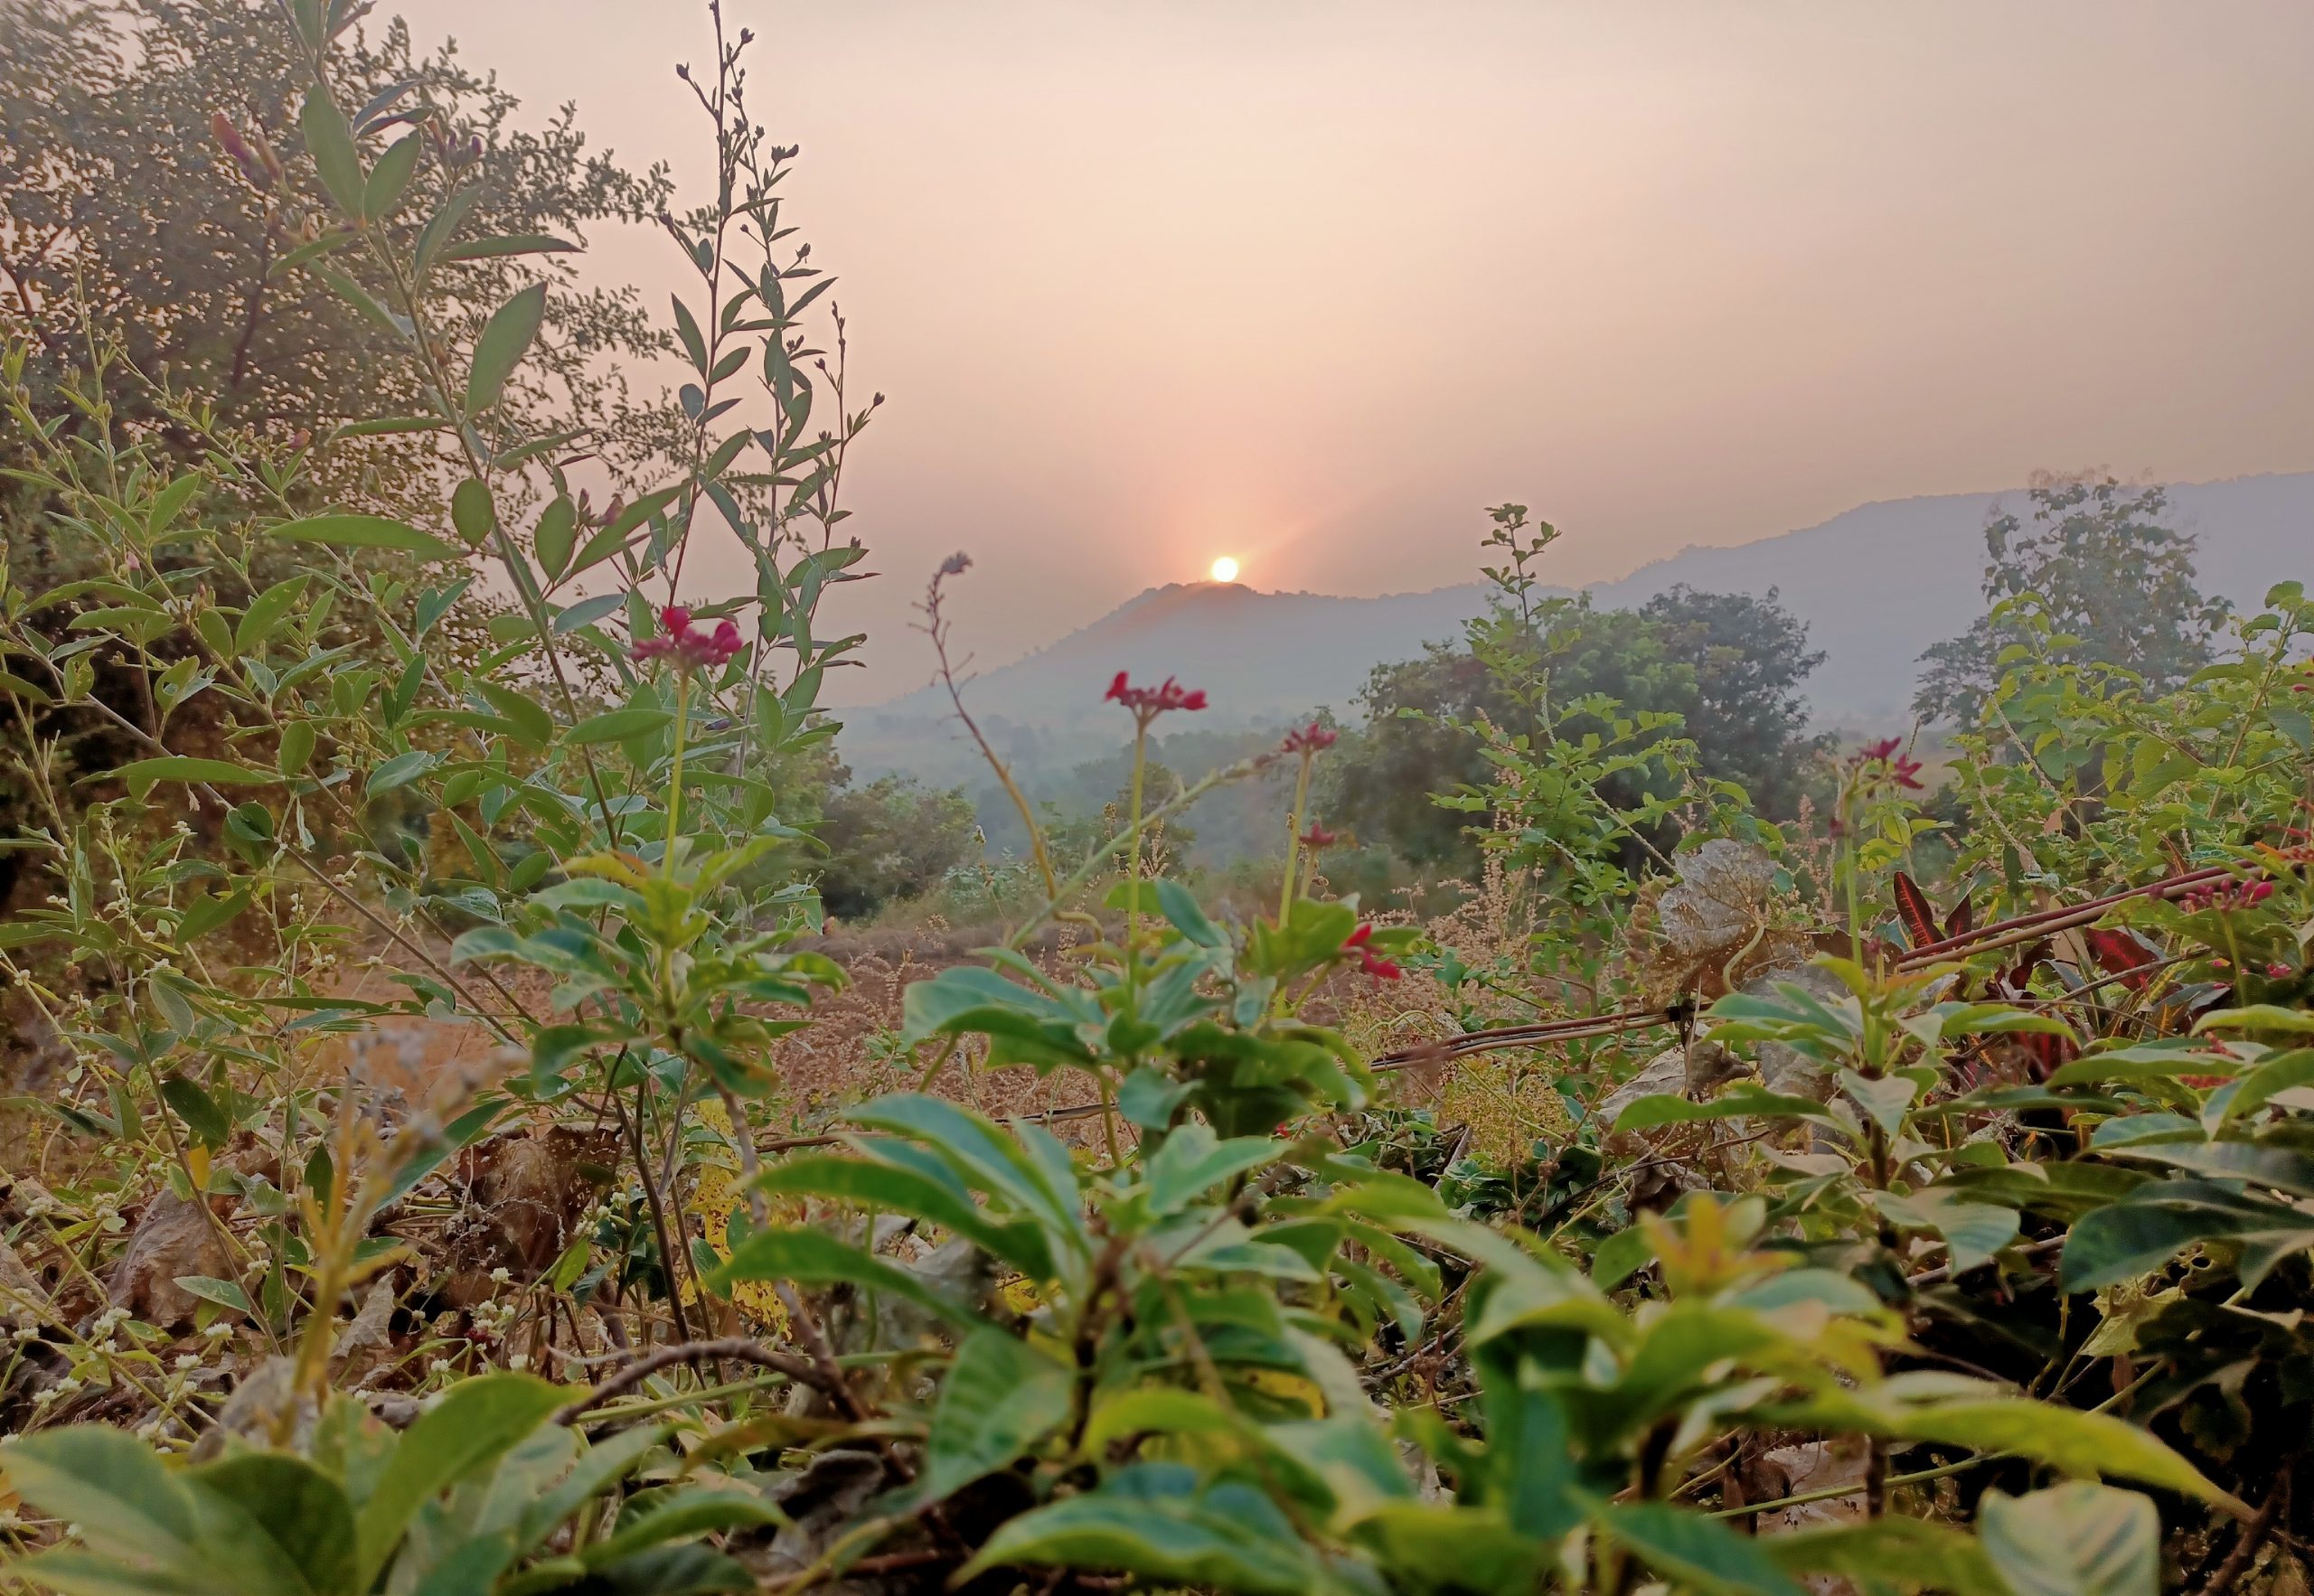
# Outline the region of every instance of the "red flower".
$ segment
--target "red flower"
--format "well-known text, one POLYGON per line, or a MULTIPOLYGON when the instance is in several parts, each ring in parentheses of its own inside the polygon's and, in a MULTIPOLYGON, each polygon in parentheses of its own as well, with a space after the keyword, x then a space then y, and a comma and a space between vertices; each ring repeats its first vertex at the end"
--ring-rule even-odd
POLYGON ((2270 979, 2277 981, 2289 980, 2293 973, 2291 967, 2285 962, 2272 962, 2266 966, 2266 973, 2270 979))
POLYGON ((1282 751, 1288 754, 1307 755, 1331 746, 1338 740, 1339 731, 1313 720, 1306 727, 1289 732, 1283 740, 1282 751))
POLYGON ((1359 955, 1361 972, 1377 980, 1398 980, 1404 972, 1400 966, 1393 961, 1378 956, 1369 945, 1374 928, 1370 923, 1361 923, 1344 941, 1341 951, 1346 953, 1355 950, 1359 955))
POLYGON ((1917 779, 1924 767, 1922 762, 1900 752, 1904 743, 1902 737, 1891 737, 1865 746, 1850 759, 1851 767, 1864 771, 1876 765, 1883 768, 1875 775, 1884 775, 1897 785, 1914 791, 1923 790, 1923 784, 1917 779))
POLYGON ((635 641, 630 647, 630 657, 638 662, 664 658, 673 660, 681 671, 724 665, 744 650, 744 643, 735 620, 726 618, 719 622, 711 634, 694 629, 691 612, 686 606, 670 605, 660 611, 661 635, 635 641))
POLYGON ((1370 923, 1361 923, 1346 939, 1342 945, 1345 950, 1361 947, 1369 942, 1373 933, 1373 928, 1370 923))
POLYGON ((1171 676, 1155 688, 1132 686, 1127 671, 1118 671, 1104 697, 1105 700, 1117 702, 1128 709, 1143 727, 1161 713, 1177 709, 1193 711, 1206 709, 1208 702, 1204 690, 1183 690, 1171 676))
POLYGON ((1300 840, 1304 846, 1315 850, 1330 847, 1338 840, 1338 834, 1329 831, 1313 821, 1309 831, 1301 836, 1300 840))

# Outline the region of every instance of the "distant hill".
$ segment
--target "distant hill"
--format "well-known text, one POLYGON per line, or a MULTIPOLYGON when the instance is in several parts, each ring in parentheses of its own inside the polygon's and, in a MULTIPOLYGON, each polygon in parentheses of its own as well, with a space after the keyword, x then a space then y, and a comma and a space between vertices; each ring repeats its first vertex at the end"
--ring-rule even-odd
MULTIPOLYGON (((1453 639, 1485 600, 1479 584, 1370 598, 1257 592, 1244 586, 1204 583, 1154 587, 1047 648, 984 673, 969 687, 969 702, 1002 752, 1034 767, 1064 764, 1115 746, 1120 721, 1099 698, 1118 669, 1139 680, 1175 673, 1213 695, 1204 726, 1275 724, 1323 705, 1353 718, 1356 695, 1374 664, 1415 656, 1426 641, 1453 639)), ((1809 683, 1815 714, 1827 725, 1895 725, 1905 718, 1920 652, 1964 629, 1981 608, 1982 528, 1995 503, 2024 500, 2014 492, 1924 497, 1862 505, 1817 526, 1734 547, 1694 547, 1590 590, 1601 607, 1630 607, 1675 586, 1764 595, 1773 587, 1829 657, 1809 683)), ((2314 577, 2314 473, 2265 475, 2171 487, 2172 525, 2198 537, 2202 588, 2253 606, 2275 581, 2314 577)), ((945 693, 928 689, 845 715, 844 757, 863 773, 900 768, 940 782, 965 779, 974 764, 955 741, 945 693)))

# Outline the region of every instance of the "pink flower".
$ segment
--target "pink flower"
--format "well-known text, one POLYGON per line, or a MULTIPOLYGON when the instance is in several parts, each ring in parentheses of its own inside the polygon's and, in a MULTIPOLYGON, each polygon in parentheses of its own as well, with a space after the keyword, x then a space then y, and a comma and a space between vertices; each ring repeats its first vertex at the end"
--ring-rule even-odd
POLYGON ((1283 740, 1282 751, 1288 754, 1311 754, 1333 746, 1338 739, 1338 731, 1313 720, 1307 727, 1290 731, 1283 740))
POLYGON ((2266 974, 2271 980, 2282 981, 2290 979, 2294 972, 2289 964, 2277 961, 2269 963, 2266 968, 2266 974))
POLYGON ((1344 941, 1341 951, 1345 953, 1357 952, 1362 972, 1378 981, 1393 981, 1402 978, 1403 971, 1396 962, 1377 955, 1369 944, 1374 929, 1370 923, 1361 923, 1344 941))
POLYGON ((1903 738, 1891 737, 1863 746, 1850 760, 1851 768, 1872 775, 1884 776, 1898 786, 1915 791, 1924 789, 1918 777, 1924 767, 1922 762, 1901 752, 1903 738), (1877 773, 1870 768, 1876 765, 1881 767, 1877 773))
POLYGON ((1124 705, 1143 727, 1159 715, 1174 709, 1196 711, 1207 709, 1207 696, 1203 690, 1184 690, 1171 676, 1156 688, 1132 686, 1127 671, 1119 671, 1103 698, 1124 705))
POLYGON ((1313 850, 1330 847, 1339 840, 1338 834, 1325 829, 1320 824, 1313 821, 1309 829, 1299 840, 1303 845, 1313 850))
POLYGON ((703 667, 721 667, 743 651, 744 643, 735 620, 723 618, 710 634, 693 628, 691 609, 682 605, 670 605, 660 611, 661 634, 635 642, 630 648, 630 657, 639 662, 660 659, 672 659, 680 671, 686 671, 703 667))

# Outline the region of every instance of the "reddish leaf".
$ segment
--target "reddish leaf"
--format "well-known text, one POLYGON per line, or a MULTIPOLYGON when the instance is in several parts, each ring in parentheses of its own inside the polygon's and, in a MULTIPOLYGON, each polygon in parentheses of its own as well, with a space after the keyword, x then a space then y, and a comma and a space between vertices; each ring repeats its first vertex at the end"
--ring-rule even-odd
POLYGON ((2122 985, 2132 990, 2141 990, 2151 980, 2153 972, 2150 968, 2160 957, 2159 950, 2136 933, 2123 928, 2093 926, 2085 929, 2083 938, 2093 958, 2104 974, 2121 976, 2122 985))
POLYGON ((1933 906, 1924 893, 1907 873, 1901 870, 1895 872, 1893 886, 1897 910, 1905 926, 1911 947, 1917 949, 1941 940, 1933 906))

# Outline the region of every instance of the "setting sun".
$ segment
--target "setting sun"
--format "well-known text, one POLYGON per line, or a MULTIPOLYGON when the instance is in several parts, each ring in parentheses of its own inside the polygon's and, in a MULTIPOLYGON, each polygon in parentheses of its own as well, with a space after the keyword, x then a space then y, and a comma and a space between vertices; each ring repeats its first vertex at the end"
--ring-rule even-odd
POLYGON ((1209 568, 1209 574, 1212 580, 1221 583, 1231 583, 1237 579, 1239 569, 1238 562, 1233 558, 1225 556, 1215 559, 1209 568))

